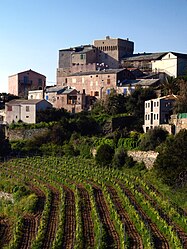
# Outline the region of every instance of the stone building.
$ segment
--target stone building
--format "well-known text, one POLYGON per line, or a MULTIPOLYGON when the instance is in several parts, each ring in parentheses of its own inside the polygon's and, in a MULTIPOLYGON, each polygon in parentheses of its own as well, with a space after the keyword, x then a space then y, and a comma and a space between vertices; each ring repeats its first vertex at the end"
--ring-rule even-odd
POLYGON ((117 90, 118 85, 120 85, 120 82, 124 81, 126 79, 135 79, 134 75, 129 71, 126 69, 107 69, 105 70, 98 71, 84 72, 80 72, 72 74, 68 76, 67 77, 67 85, 72 87, 73 88, 74 88, 81 93, 92 96, 94 96, 97 98, 103 98, 105 95, 110 93, 112 89, 117 90))
POLYGON ((9 93, 23 98, 27 98, 29 89, 30 90, 44 90, 46 86, 46 78, 45 76, 30 69, 31 70, 24 71, 8 77, 8 91, 9 93))
POLYGON ((134 48, 134 44, 131 40, 130 42, 129 39, 111 38, 108 36, 107 35, 106 39, 98 40, 94 40, 94 45, 97 49, 98 51, 98 55, 97 62, 106 64, 110 68, 117 68, 121 67, 121 61, 124 56, 129 56, 133 54, 134 48))
POLYGON ((118 39, 113 39, 108 36, 103 40, 95 40, 93 45, 84 45, 66 49, 59 50, 59 59, 57 71, 57 85, 63 86, 62 85, 67 86, 67 76, 74 73, 84 72, 88 72, 107 69, 111 68, 112 69, 117 69, 121 67, 120 62, 123 57, 129 55, 133 54, 134 47, 134 43, 132 41, 116 38, 118 39))
POLYGON ((58 109, 63 108, 67 110, 68 112, 75 113, 80 112, 84 110, 89 109, 90 105, 89 99, 90 100, 89 96, 84 95, 86 94, 81 93, 75 89, 70 87, 64 87, 56 86, 54 87, 50 87, 46 89, 45 98, 48 101, 53 105, 53 107, 58 109))

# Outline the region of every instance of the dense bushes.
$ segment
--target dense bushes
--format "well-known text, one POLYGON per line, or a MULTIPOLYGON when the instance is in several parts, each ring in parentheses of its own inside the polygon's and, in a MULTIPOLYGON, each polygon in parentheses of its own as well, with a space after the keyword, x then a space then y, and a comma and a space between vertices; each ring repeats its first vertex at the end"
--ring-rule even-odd
POLYGON ((187 130, 182 130, 173 138, 168 138, 164 144, 159 148, 159 154, 156 160, 155 164, 155 168, 158 175, 160 177, 164 180, 164 182, 168 184, 173 186, 180 180, 179 178, 179 174, 186 171, 187 173, 187 130))
POLYGON ((166 140, 168 133, 167 131, 159 127, 156 127, 153 129, 148 130, 148 132, 142 136, 139 146, 141 150, 145 150, 146 151, 151 150, 155 150, 157 146, 158 146, 166 140))
POLYGON ((5 157, 10 153, 11 147, 8 140, 6 139, 5 138, 4 133, 2 129, 0 129, 0 159, 4 158, 5 157))
POLYGON ((98 149, 95 157, 97 163, 101 166, 109 166, 111 164, 114 154, 114 150, 110 145, 106 144, 102 144, 98 149))
POLYGON ((135 164, 132 158, 127 155, 127 151, 126 151, 122 148, 118 148, 115 153, 113 159, 112 164, 114 168, 122 169, 121 168, 123 167, 130 168, 134 166, 135 164))

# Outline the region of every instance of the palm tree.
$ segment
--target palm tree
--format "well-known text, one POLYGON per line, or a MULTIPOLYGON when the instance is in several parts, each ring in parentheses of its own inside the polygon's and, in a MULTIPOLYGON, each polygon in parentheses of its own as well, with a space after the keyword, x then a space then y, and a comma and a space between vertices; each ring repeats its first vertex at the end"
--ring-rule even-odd
POLYGON ((179 88, 178 79, 173 77, 169 77, 168 75, 164 81, 161 88, 162 95, 164 95, 177 94, 179 90, 179 88))

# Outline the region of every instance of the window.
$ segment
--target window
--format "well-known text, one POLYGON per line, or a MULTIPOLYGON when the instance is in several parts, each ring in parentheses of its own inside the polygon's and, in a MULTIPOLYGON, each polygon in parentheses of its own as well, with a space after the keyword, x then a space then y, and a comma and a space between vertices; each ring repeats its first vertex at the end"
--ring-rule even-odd
POLYGON ((154 107, 156 107, 156 102, 154 102, 154 107))
POLYGON ((7 111, 12 111, 12 106, 7 106, 7 111))
POLYGON ((97 91, 96 90, 94 95, 96 96, 99 96, 99 92, 97 91))
POLYGON ((110 79, 107 79, 107 84, 110 84, 110 79))
POLYGON ((110 89, 107 89, 106 92, 107 95, 111 94, 110 93, 110 89))
POLYGON ((30 81, 29 80, 28 76, 24 76, 24 84, 26 84, 30 81))
POLYGON ((156 120, 156 114, 154 114, 154 120, 156 120))
POLYGON ((26 118, 29 118, 29 116, 26 116, 26 118))
POLYGON ((26 112, 29 112, 30 111, 30 107, 28 106, 26 106, 26 112))
POLYGON ((84 54, 80 54, 80 59, 83 60, 84 58, 84 54))
POLYGON ((127 95, 127 89, 125 87, 123 90, 123 94, 126 95, 127 95))

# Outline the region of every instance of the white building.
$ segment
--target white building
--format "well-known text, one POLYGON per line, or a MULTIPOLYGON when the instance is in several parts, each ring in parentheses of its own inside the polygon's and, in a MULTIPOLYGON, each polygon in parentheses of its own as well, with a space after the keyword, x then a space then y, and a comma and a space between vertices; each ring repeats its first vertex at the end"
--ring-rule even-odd
POLYGON ((175 77, 186 75, 187 75, 187 54, 178 53, 174 52, 161 52, 157 53, 142 53, 134 54, 128 57, 123 57, 122 62, 123 66, 127 68, 134 67, 138 68, 144 72, 155 73, 164 73, 170 76, 175 77))
POLYGON ((27 123, 36 123, 37 121, 37 112, 41 110, 45 110, 49 108, 52 108, 52 104, 45 100, 37 100, 33 99, 27 100, 23 100, 15 99, 17 100, 13 100, 5 104, 5 112, 6 116, 5 120, 7 124, 9 124, 13 122, 16 122, 21 121, 27 123))
POLYGON ((187 54, 182 54, 173 52, 169 52, 166 54, 159 60, 152 61, 152 71, 155 72, 163 72, 170 76, 175 77, 175 78, 179 76, 186 75, 187 73, 187 54))
POLYGON ((145 102, 144 111, 145 109, 144 116, 144 123, 143 128, 145 133, 146 132, 150 129, 152 129, 157 126, 161 126, 164 127, 164 126, 169 124, 169 121, 170 117, 173 113, 173 104, 177 97, 174 95, 170 95, 162 97, 154 99, 153 99, 146 101, 145 102))

